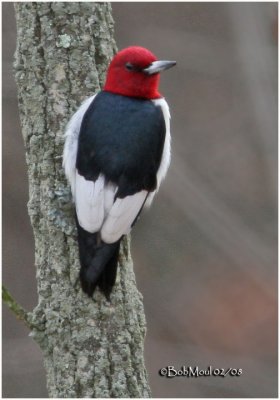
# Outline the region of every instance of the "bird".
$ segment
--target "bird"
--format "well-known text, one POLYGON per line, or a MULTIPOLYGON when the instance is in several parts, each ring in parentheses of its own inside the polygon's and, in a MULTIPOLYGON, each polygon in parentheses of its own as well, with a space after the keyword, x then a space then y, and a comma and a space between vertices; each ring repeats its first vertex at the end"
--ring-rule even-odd
POLYGON ((140 46, 130 46, 116 53, 109 65, 104 86, 101 90, 84 101, 67 124, 63 154, 63 165, 66 177, 70 184, 74 203, 80 264, 80 272, 79 276, 82 290, 91 298, 97 286, 109 301, 116 280, 120 244, 123 236, 128 234, 136 222, 142 210, 149 207, 169 167, 170 161, 170 114, 168 105, 165 99, 159 92, 160 73, 176 65, 175 61, 161 61, 149 50, 140 46))

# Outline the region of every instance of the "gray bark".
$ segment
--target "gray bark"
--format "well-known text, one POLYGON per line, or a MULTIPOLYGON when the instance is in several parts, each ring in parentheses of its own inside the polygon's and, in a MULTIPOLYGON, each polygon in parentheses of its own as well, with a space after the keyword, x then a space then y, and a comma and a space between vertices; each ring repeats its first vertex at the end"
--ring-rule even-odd
POLYGON ((29 180, 29 197, 28 210, 34 232, 36 273, 38 285, 38 305, 28 316, 32 330, 31 334, 43 351, 49 397, 149 397, 150 393, 143 357, 143 344, 146 326, 141 295, 136 288, 128 237, 122 242, 117 281, 109 303, 100 292, 96 292, 92 300, 81 291, 78 279, 79 265, 73 207, 70 191, 62 167, 63 135, 66 123, 83 99, 91 95, 102 86, 105 70, 116 49, 113 37, 113 24, 110 3, 61 3, 25 2, 15 4, 17 27, 17 46, 15 58, 15 75, 18 88, 20 115, 25 146, 29 180))

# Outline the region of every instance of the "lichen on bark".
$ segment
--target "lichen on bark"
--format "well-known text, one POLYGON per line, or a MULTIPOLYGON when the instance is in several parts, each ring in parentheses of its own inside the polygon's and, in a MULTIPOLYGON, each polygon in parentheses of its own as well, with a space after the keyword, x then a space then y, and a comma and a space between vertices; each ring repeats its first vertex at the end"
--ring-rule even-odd
POLYGON ((36 274, 38 286, 38 306, 27 316, 32 327, 31 335, 38 343, 43 351, 49 397, 149 397, 150 393, 143 357, 143 345, 146 327, 142 298, 136 287, 128 237, 122 242, 117 281, 109 303, 97 289, 93 299, 88 298, 81 290, 78 280, 79 265, 73 207, 70 190, 65 178, 62 163, 65 125, 82 100, 91 95, 102 87, 106 69, 116 49, 113 34, 113 22, 110 3, 74 2, 22 2, 15 4, 17 27, 17 46, 14 66, 18 92, 20 116, 26 152, 29 182, 29 196, 28 209, 34 233, 36 274))

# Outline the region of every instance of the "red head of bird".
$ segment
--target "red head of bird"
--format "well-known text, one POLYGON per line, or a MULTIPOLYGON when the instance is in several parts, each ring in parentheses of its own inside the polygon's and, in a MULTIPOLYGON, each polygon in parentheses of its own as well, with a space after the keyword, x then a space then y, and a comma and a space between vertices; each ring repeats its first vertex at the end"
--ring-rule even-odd
POLYGON ((159 79, 159 73, 164 70, 170 68, 177 63, 174 61, 159 61, 154 54, 145 48, 137 46, 132 46, 122 50, 115 55, 109 66, 106 80, 104 90, 121 95, 146 99, 154 99, 162 97, 158 91, 159 79))

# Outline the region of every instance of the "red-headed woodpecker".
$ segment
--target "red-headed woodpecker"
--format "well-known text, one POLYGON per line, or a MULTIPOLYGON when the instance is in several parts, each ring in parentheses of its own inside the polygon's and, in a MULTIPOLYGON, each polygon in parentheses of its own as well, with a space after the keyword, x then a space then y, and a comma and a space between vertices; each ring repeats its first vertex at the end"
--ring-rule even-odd
POLYGON ((170 160, 170 115, 167 103, 158 91, 159 73, 175 65, 175 61, 160 61, 148 50, 141 47, 133 46, 118 52, 109 65, 106 81, 103 90, 86 100, 72 117, 67 126, 63 158, 65 173, 70 183, 76 209, 76 218, 81 269, 80 273, 81 287, 91 297, 97 285, 108 299, 115 283, 120 242, 123 236, 127 234, 136 221, 144 205, 149 206, 169 166, 170 160))

